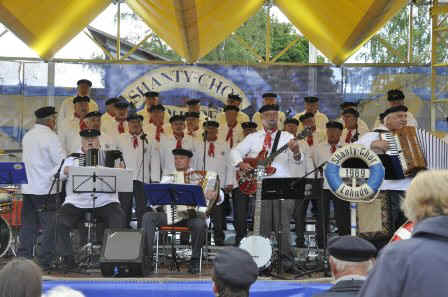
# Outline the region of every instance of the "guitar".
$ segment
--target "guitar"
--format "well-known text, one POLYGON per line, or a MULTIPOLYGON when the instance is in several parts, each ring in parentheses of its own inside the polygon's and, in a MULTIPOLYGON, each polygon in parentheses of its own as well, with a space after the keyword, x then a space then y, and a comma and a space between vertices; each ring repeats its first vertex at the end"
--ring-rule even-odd
MULTIPOLYGON (((254 158, 244 158, 243 162, 249 163, 254 169, 248 170, 247 171, 239 170, 235 173, 239 184, 240 191, 245 194, 249 196, 253 195, 256 191, 256 181, 257 175, 268 176, 272 175, 276 172, 276 168, 271 165, 274 159, 288 148, 288 144, 285 144, 270 155, 269 157, 267 156, 269 152, 263 150, 254 158), (263 172, 258 172, 261 170, 263 172)), ((297 140, 301 140, 313 134, 311 128, 306 128, 294 138, 297 140)))

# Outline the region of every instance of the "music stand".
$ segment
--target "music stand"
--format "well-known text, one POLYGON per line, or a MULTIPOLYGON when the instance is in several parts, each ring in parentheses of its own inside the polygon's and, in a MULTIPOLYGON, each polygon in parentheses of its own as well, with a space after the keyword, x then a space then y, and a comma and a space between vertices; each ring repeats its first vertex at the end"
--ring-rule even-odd
MULTIPOLYGON (((169 205, 174 209, 177 205, 198 206, 206 206, 205 196, 201 187, 197 185, 181 184, 144 184, 144 192, 146 197, 151 205, 169 205)), ((174 266, 177 271, 180 271, 179 265, 177 259, 176 251, 174 245, 175 230, 170 231, 172 237, 171 240, 171 250, 174 266)), ((174 223, 174 210, 172 213, 172 220, 174 223)))
MULTIPOLYGON (((262 193, 262 200, 280 200, 279 212, 279 231, 277 235, 279 245, 278 246, 279 251, 281 251, 281 235, 283 227, 281 222, 282 214, 282 200, 320 200, 321 210, 321 214, 320 219, 322 228, 324 253, 323 262, 323 267, 318 270, 311 271, 316 272, 322 270, 326 271, 328 267, 326 255, 327 230, 325 222, 326 222, 326 213, 323 194, 322 190, 323 180, 322 178, 317 179, 311 178, 263 178, 262 193)), ((278 273, 282 272, 282 263, 280 258, 277 267, 278 273)), ((303 275, 307 274, 311 272, 305 272, 303 275)))
POLYGON ((67 194, 71 194, 70 192, 78 194, 90 194, 92 201, 92 209, 91 216, 87 216, 87 243, 82 249, 87 248, 87 259, 85 264, 86 268, 91 268, 94 264, 93 246, 96 241, 96 209, 95 202, 97 198, 97 193, 117 193, 117 191, 124 192, 132 192, 132 170, 102 167, 82 167, 68 166, 69 174, 67 185, 68 189, 67 194))

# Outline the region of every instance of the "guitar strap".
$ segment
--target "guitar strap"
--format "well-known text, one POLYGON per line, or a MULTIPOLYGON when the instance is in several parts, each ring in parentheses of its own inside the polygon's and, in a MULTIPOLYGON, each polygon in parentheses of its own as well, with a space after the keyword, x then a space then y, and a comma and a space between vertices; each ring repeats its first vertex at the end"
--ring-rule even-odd
POLYGON ((279 131, 278 129, 278 133, 277 133, 275 138, 274 141, 272 149, 270 155, 271 155, 276 152, 278 145, 281 133, 280 129, 279 131))

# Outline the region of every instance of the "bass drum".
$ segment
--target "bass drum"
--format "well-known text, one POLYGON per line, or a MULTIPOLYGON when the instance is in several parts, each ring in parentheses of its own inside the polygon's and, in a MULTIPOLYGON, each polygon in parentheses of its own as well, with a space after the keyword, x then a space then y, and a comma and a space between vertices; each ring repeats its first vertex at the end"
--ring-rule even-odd
POLYGON ((5 221, 3 217, 0 217, 0 257, 2 257, 6 254, 9 249, 11 245, 12 239, 12 233, 9 224, 5 221))
POLYGON ((244 238, 241 241, 239 247, 240 248, 246 251, 251 255, 257 266, 260 272, 266 269, 271 265, 272 253, 273 252, 272 247, 270 240, 264 237, 256 235, 252 235, 244 238))

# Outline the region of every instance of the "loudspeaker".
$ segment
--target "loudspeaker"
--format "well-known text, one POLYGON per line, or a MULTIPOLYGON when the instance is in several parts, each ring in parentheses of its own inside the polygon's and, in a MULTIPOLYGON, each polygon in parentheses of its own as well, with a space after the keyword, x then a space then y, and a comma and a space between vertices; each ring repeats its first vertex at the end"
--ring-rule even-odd
POLYGON ((100 259, 100 267, 103 276, 113 276, 128 277, 143 276, 144 271, 143 238, 143 231, 139 230, 119 229, 106 229, 104 235, 100 259))

